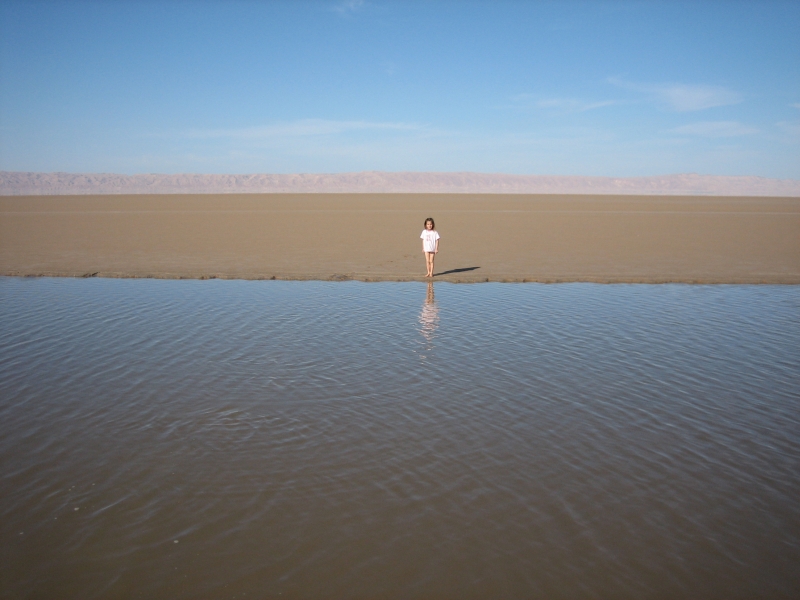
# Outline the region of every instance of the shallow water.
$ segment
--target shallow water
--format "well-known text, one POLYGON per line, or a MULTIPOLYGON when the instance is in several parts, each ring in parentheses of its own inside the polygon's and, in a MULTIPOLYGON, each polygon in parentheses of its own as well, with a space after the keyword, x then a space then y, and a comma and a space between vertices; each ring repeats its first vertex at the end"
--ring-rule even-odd
POLYGON ((0 279, 0 535, 0 590, 4 598, 187 598, 346 597, 709 598, 798 597, 800 585, 800 286, 560 285, 373 283, 31 279, 0 279))

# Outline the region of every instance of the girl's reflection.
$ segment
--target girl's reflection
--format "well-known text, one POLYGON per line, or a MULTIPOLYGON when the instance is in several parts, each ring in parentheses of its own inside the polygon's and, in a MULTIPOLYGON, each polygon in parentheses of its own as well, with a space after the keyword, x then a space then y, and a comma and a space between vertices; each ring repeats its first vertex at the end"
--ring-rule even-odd
POLYGON ((439 308, 435 301, 434 290, 434 284, 428 281, 426 299, 419 316, 419 320, 421 327, 420 332, 428 343, 432 342, 433 338, 438 327, 439 315, 439 308))

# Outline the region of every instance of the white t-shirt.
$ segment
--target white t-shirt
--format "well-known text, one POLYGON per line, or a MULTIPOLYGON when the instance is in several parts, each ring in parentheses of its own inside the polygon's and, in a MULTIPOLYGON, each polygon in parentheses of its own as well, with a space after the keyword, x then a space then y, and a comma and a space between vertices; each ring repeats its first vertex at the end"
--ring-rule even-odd
POLYGON ((436 241, 441 238, 436 230, 430 230, 424 229, 420 237, 423 241, 424 252, 436 252, 436 241))

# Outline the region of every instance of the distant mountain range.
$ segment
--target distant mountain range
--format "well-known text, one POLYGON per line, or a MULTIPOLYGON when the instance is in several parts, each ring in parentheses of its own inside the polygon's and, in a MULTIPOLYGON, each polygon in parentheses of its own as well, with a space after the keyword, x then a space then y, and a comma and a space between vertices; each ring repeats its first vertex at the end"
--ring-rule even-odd
POLYGON ((722 176, 687 174, 624 178, 601 177, 488 174, 468 172, 445 173, 425 172, 371 172, 327 174, 261 174, 239 175, 209 174, 144 174, 132 175, 85 173, 45 173, 0 171, 0 195, 161 194, 246 193, 480 193, 503 194, 617 194, 664 195, 773 196, 800 197, 800 180, 763 178, 754 176, 722 176))

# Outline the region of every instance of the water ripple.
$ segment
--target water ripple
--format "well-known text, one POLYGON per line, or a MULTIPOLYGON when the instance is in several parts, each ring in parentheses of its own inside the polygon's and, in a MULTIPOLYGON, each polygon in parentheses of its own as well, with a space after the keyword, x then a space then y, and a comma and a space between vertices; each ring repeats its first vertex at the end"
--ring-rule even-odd
POLYGON ((788 286, 550 285, 278 282, 28 279, 0 279, 0 485, 0 529, 5 545, 1 581, 3 597, 99 598, 141 596, 157 598, 319 596, 411 597, 792 597, 800 594, 796 572, 800 550, 800 288, 788 286))

